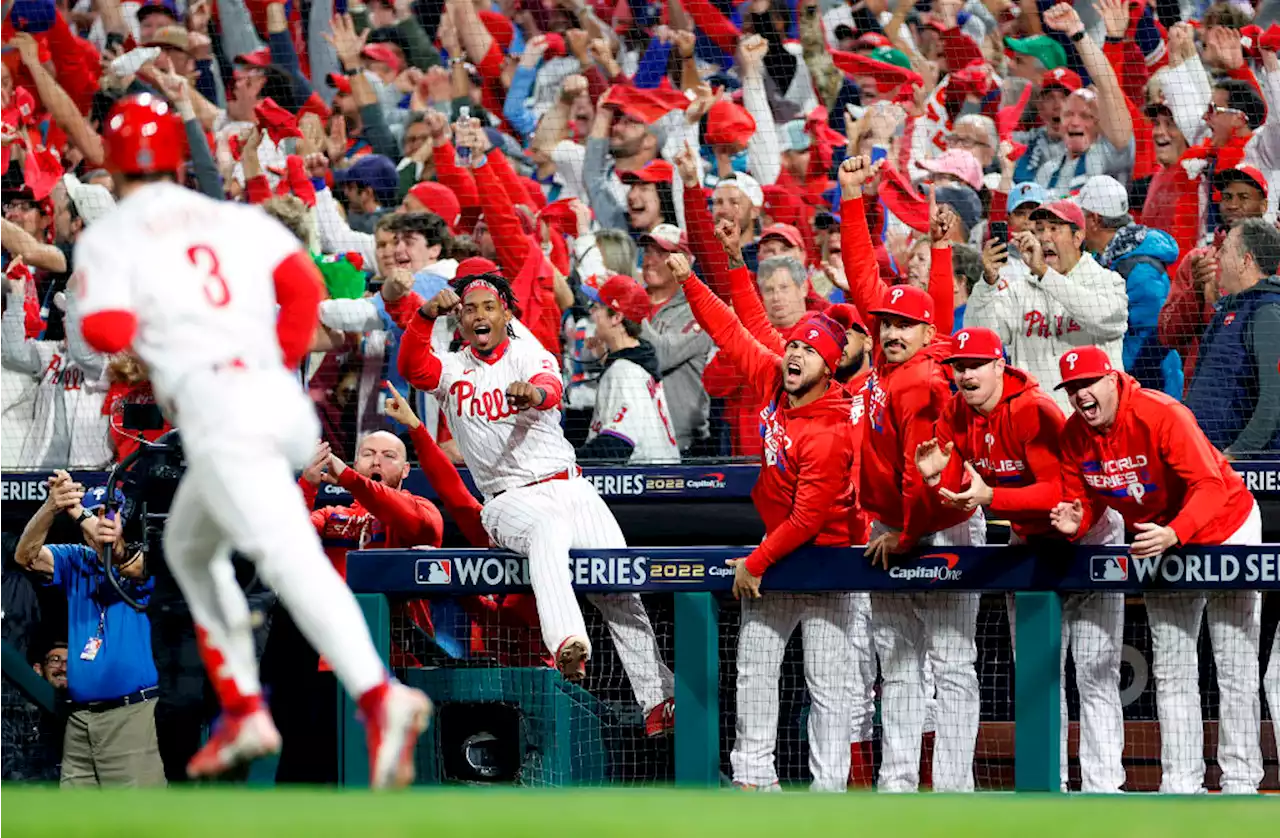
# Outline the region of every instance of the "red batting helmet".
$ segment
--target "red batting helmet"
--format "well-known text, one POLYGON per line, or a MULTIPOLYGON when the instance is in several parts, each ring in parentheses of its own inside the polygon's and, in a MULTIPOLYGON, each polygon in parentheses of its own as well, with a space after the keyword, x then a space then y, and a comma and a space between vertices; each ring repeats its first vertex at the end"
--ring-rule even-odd
POLYGON ((108 115, 103 137, 108 168, 128 175, 139 175, 178 171, 187 157, 187 144, 184 129, 180 119, 163 99, 148 93, 126 96, 115 104, 108 115))

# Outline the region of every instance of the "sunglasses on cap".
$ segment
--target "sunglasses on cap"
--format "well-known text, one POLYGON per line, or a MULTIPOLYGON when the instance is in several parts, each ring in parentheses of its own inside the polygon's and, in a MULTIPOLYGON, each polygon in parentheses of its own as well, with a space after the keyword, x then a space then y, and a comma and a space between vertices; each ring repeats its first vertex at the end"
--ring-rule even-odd
POLYGON ((1244 110, 1230 107, 1219 106, 1211 102, 1206 109, 1205 118, 1209 118, 1217 114, 1234 115, 1245 116, 1244 110))

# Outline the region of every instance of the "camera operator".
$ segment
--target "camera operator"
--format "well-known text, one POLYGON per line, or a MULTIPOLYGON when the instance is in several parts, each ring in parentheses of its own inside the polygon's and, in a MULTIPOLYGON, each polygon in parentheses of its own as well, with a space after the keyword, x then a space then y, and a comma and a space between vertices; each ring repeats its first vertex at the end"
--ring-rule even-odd
POLYGON ((140 600, 150 593, 153 584, 146 579, 141 547, 125 542, 124 531, 128 509, 105 515, 108 491, 100 486, 87 492, 61 469, 49 481, 49 497, 25 527, 14 557, 19 565, 46 578, 47 583, 62 588, 67 595, 69 652, 67 663, 67 686, 71 704, 64 739, 60 783, 64 786, 152 786, 165 784, 154 722, 157 675, 152 657, 150 625, 146 616, 128 605, 105 577, 106 547, 115 547, 112 558, 132 597, 140 600), (59 512, 76 519, 89 546, 75 544, 45 545, 48 534, 59 512))

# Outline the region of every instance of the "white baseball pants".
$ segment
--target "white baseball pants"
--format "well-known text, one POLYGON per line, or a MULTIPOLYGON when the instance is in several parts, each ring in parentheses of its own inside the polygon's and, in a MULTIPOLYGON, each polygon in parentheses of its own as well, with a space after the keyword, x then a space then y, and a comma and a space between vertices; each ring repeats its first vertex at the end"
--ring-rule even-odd
MULTIPOLYGON (((966 792, 974 789, 973 762, 979 719, 979 690, 976 669, 976 630, 980 596, 977 592, 879 593, 871 594, 873 631, 882 674, 882 760, 876 789, 886 792, 912 792, 918 789, 921 742, 926 713, 924 670, 926 659, 932 664, 937 700, 935 747, 933 757, 933 788, 941 792, 966 792)), ((978 546, 985 544, 985 519, 980 509, 967 521, 922 539, 921 547, 978 546)), ((888 530, 878 520, 872 524, 871 540, 888 530)))
MULTIPOLYGON (((543 639, 554 656, 567 638, 580 637, 589 644, 584 620, 571 580, 569 550, 626 548, 626 540, 612 514, 589 480, 578 478, 555 480, 510 490, 488 501, 482 509, 482 524, 497 545, 528 557, 530 580, 534 592, 543 639)), ((661 659, 650 620, 638 594, 610 594, 586 596, 602 613, 637 700, 646 713, 674 694, 674 678, 661 659)))
POLYGON ((1280 750, 1280 626, 1277 626, 1273 639, 1268 667, 1263 683, 1272 721, 1272 731, 1276 747, 1280 750))
POLYGON ((798 626, 802 633, 805 678, 811 701, 808 723, 809 761, 813 791, 842 792, 846 789, 850 764, 848 686, 851 661, 848 640, 851 610, 847 594, 764 594, 760 600, 741 599, 741 622, 737 658, 735 743, 730 758, 734 782, 767 788, 779 783, 774 759, 778 726, 780 670, 787 641, 798 626))
POLYGON ((180 430, 188 467, 174 496, 164 535, 165 557, 200 630, 208 674, 224 703, 229 695, 251 696, 261 694, 248 603, 236 580, 230 557, 233 549, 252 559, 262 579, 276 591, 306 639, 327 660, 346 689, 356 698, 388 678, 354 597, 325 554, 294 476, 309 460, 320 431, 312 405, 293 378, 281 371, 211 370, 188 376, 174 398, 175 424, 180 430))
POLYGON ((874 738, 875 688, 877 673, 877 663, 872 632, 872 616, 870 595, 866 593, 853 593, 843 596, 849 612, 847 626, 849 657, 848 699, 850 710, 850 743, 867 742, 874 738))
MULTIPOLYGON (((1124 594, 1116 592, 1073 593, 1062 597, 1060 781, 1062 792, 1069 790, 1068 737, 1069 719, 1066 696, 1065 669, 1067 651, 1071 650, 1080 702, 1080 737, 1081 791, 1085 793, 1118 793, 1126 780, 1122 759, 1124 740, 1123 707, 1120 696, 1120 669, 1123 647, 1124 594)), ((1080 541, 1085 545, 1124 545, 1124 525, 1122 517, 1109 508, 1106 513, 1080 541)), ((1016 619, 1015 598, 1011 593, 1007 601, 1011 636, 1016 652, 1016 619)), ((1022 544, 1022 540, 1015 535, 1010 538, 1010 545, 1022 544)))
MULTIPOLYGON (((1202 793, 1205 768, 1199 677, 1198 642, 1202 618, 1207 608, 1210 637, 1220 693, 1218 759, 1222 772, 1222 792, 1238 794, 1255 794, 1263 777, 1261 746, 1260 667, 1261 595, 1260 591, 1228 591, 1224 592, 1148 593, 1145 597, 1152 639, 1154 675, 1161 735, 1162 793, 1185 794, 1202 793)), ((1261 514, 1256 502, 1248 519, 1224 544, 1258 544, 1262 542, 1261 514)))

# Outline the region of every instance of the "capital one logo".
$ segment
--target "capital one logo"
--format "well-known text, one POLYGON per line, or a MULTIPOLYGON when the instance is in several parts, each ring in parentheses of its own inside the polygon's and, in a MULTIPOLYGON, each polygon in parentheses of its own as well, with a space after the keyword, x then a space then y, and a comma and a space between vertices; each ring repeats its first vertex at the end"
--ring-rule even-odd
POLYGON ((891 290, 891 305, 896 305, 905 293, 902 288, 895 288, 891 290))
POLYGON ((959 346, 960 350, 964 350, 966 344, 971 336, 969 332, 965 331, 962 331, 957 334, 955 339, 959 346))

